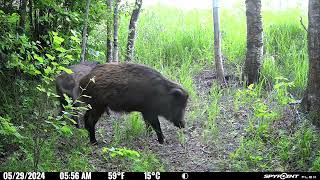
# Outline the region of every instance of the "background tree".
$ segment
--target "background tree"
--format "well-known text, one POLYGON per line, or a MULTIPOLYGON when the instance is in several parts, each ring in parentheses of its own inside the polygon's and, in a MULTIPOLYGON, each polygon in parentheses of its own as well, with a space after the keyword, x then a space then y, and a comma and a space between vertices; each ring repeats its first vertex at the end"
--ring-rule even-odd
POLYGON ((24 33, 25 31, 25 26, 27 13, 26 9, 27 9, 28 0, 21 0, 20 3, 20 16, 19 31, 20 33, 24 33))
POLYGON ((221 51, 221 38, 220 25, 219 6, 219 0, 213 0, 213 12, 214 30, 214 46, 215 62, 217 77, 220 82, 225 84, 225 78, 223 65, 221 51))
POLYGON ((130 61, 134 58, 134 47, 136 36, 136 30, 137 22, 140 12, 142 5, 142 0, 136 0, 135 3, 134 9, 131 15, 131 17, 129 25, 129 30, 127 46, 126 54, 126 58, 129 62, 130 61))
POLYGON ((30 31, 32 35, 30 36, 33 37, 34 28, 33 15, 33 0, 29 0, 29 16, 30 26, 29 24, 30 28, 30 31))
POLYGON ((85 15, 83 28, 82 37, 82 43, 81 48, 82 50, 80 58, 81 62, 85 61, 86 49, 87 45, 88 33, 88 19, 90 7, 90 0, 87 0, 86 3, 85 15))
POLYGON ((258 82, 262 58, 263 56, 263 31, 261 11, 261 0, 246 0, 245 2, 246 6, 247 28, 247 48, 245 64, 244 71, 245 81, 246 79, 247 84, 252 84, 258 82))
POLYGON ((313 122, 318 126, 320 126, 319 115, 320 117, 320 0, 309 0, 308 15, 308 22, 309 20, 308 29, 308 45, 309 65, 309 69, 307 89, 306 90, 302 102, 302 106, 303 110, 310 112, 310 116, 312 120, 318 120, 313 122))
POLYGON ((114 8, 113 19, 113 28, 114 26, 113 33, 113 60, 114 62, 118 62, 119 60, 119 48, 118 37, 119 21, 119 5, 121 0, 115 0, 114 8))
POLYGON ((113 56, 112 51, 113 47, 112 42, 112 31, 113 27, 112 22, 112 0, 107 0, 107 14, 108 12, 107 21, 107 33, 106 50, 106 61, 108 62, 112 62, 113 60, 113 56))

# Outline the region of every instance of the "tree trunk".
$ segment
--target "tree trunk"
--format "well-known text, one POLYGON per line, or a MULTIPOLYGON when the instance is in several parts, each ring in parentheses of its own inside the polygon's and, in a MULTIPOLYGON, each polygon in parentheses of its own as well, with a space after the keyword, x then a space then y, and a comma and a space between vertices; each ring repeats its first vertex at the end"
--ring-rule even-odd
POLYGON ((137 22, 140 12, 142 5, 142 0, 136 0, 135 5, 135 7, 132 13, 129 26, 129 32, 128 37, 127 48, 126 57, 127 61, 129 61, 133 60, 134 56, 134 47, 136 36, 136 28, 137 22))
POLYGON ((42 46, 46 46, 46 42, 42 39, 42 36, 47 34, 48 29, 46 28, 48 28, 47 24, 48 24, 47 22, 42 20, 43 21, 39 20, 42 19, 40 18, 46 16, 47 8, 44 7, 39 9, 36 12, 36 17, 35 15, 36 21, 35 34, 36 40, 37 40, 41 42, 42 46))
POLYGON ((35 40, 39 40, 39 14, 38 9, 35 9, 34 14, 34 24, 35 22, 34 29, 34 33, 33 35, 35 40))
POLYGON ((27 13, 26 14, 26 9, 28 0, 21 0, 20 7, 20 17, 19 30, 20 34, 23 34, 25 31, 25 25, 27 13))
POLYGON ((320 128, 320 123, 319 119, 320 115, 320 0, 309 0, 308 22, 308 44, 309 66, 308 83, 303 100, 301 105, 303 110, 310 112, 310 117, 315 124, 320 128))
POLYGON ((220 26, 219 7, 219 0, 213 0, 213 12, 214 30, 214 46, 215 62, 217 77, 217 78, 222 84, 226 84, 225 78, 223 65, 221 51, 221 37, 220 26))
POLYGON ((82 48, 81 57, 80 55, 81 62, 85 61, 86 50, 87 44, 88 32, 87 27, 88 29, 88 18, 90 7, 90 0, 87 0, 86 3, 85 17, 84 22, 83 30, 82 35, 82 48))
POLYGON ((30 27, 30 31, 32 37, 33 35, 34 29, 33 14, 33 0, 29 0, 29 13, 30 27))
POLYGON ((106 60, 107 62, 111 62, 113 61, 112 50, 113 52, 112 37, 112 17, 111 19, 112 15, 112 0, 107 0, 108 19, 107 20, 107 34, 106 51, 106 60))
POLYGON ((261 0, 247 0, 245 1, 246 5, 247 27, 247 49, 245 65, 244 70, 245 70, 244 74, 247 84, 251 84, 255 83, 259 81, 259 76, 261 64, 263 53, 263 29, 262 25, 261 6, 261 0))
POLYGON ((113 21, 114 25, 113 38, 114 38, 113 43, 113 61, 115 62, 119 62, 119 55, 118 38, 119 21, 119 8, 120 0, 115 0, 114 10, 113 21))

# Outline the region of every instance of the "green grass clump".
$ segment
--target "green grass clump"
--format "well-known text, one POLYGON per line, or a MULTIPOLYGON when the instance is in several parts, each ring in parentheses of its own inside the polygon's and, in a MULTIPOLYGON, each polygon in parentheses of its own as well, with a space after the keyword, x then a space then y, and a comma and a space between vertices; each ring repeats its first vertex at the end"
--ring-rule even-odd
POLYGON ((209 142, 214 142, 218 139, 216 139, 218 136, 218 128, 216 124, 216 120, 218 117, 220 113, 220 107, 219 102, 222 95, 222 92, 218 83, 214 83, 211 88, 210 91, 210 96, 207 109, 208 113, 208 119, 203 128, 204 128, 203 135, 205 140, 209 142))
POLYGON ((137 138, 145 134, 145 124, 140 113, 134 112, 135 113, 131 113, 126 119, 125 128, 124 136, 125 135, 127 141, 130 142, 133 138, 137 138))
POLYGON ((265 45, 265 52, 268 59, 264 61, 269 65, 264 65, 264 70, 262 74, 263 76, 268 77, 271 82, 275 83, 275 78, 280 75, 294 82, 294 86, 290 89, 298 96, 301 96, 306 86, 307 80, 308 67, 307 44, 307 33, 303 28, 300 23, 300 17, 303 17, 305 20, 306 14, 299 10, 288 10, 288 11, 273 13, 275 12, 264 12, 263 17, 265 21, 264 24, 265 37, 264 41, 265 45), (269 72, 273 71, 273 73, 269 72), (273 65, 269 64, 272 63, 273 65))
POLYGON ((146 136, 146 126, 141 114, 142 113, 137 112, 133 112, 129 114, 124 116, 119 119, 112 118, 113 124, 113 128, 114 134, 112 142, 112 145, 116 147, 122 143, 129 143, 129 144, 138 139, 144 136, 146 136))
MULTIPOLYGON (((276 84, 274 85, 275 89, 267 94, 268 96, 258 93, 257 88, 251 87, 247 89, 239 90, 236 94, 235 108, 245 109, 250 112, 248 119, 248 125, 245 130, 246 134, 241 141, 240 146, 231 155, 231 169, 238 171, 307 171, 317 169, 318 165, 318 158, 317 153, 320 147, 319 140, 319 135, 313 126, 307 120, 303 119, 297 124, 296 119, 291 115, 284 113, 289 110, 287 104, 292 100, 288 93, 288 89, 292 83, 285 79, 277 78, 276 84), (283 126, 282 123, 288 123, 288 120, 290 125, 283 126)), ((261 88, 261 85, 256 86, 261 88)))
POLYGON ((51 134, 49 138, 45 140, 37 138, 33 135, 29 135, 25 134, 25 137, 34 137, 32 138, 25 138, 21 141, 19 145, 20 149, 16 151, 12 154, 8 156, 5 162, 1 163, 0 168, 1 171, 80 171, 90 171, 94 170, 94 166, 91 165, 89 161, 89 157, 92 150, 90 146, 82 140, 89 138, 85 135, 84 137, 82 130, 73 129, 73 136, 68 138, 64 137, 59 137, 51 134))
POLYGON ((142 151, 138 151, 125 148, 110 148, 104 147, 102 150, 102 154, 105 160, 117 164, 117 168, 121 169, 122 171, 139 172, 155 172, 164 171, 164 167, 163 165, 156 155, 153 154, 153 153, 146 150, 142 151))

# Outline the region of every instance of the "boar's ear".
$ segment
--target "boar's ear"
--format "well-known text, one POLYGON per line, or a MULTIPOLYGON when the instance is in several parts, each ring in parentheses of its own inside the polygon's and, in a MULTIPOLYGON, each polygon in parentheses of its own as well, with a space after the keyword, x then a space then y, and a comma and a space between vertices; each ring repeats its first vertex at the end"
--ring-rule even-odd
POLYGON ((177 88, 174 88, 170 90, 169 93, 170 94, 171 94, 177 97, 183 97, 184 95, 183 91, 181 89, 177 88))

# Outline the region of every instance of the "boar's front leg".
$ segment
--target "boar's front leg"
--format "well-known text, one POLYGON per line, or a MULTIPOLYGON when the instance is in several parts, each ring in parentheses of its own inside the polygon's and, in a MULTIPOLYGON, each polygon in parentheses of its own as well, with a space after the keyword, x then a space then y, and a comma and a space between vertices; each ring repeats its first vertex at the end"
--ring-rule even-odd
POLYGON ((149 128, 151 126, 153 128, 157 135, 158 141, 161 144, 165 143, 164 142, 164 137, 161 129, 159 120, 157 115, 153 115, 148 113, 143 113, 143 117, 145 122, 146 122, 146 127, 149 128))
POLYGON ((104 107, 91 107, 93 108, 87 111, 86 112, 84 116, 85 126, 86 129, 88 130, 90 138, 90 142, 93 144, 96 144, 97 142, 96 138, 95 137, 95 126, 98 120, 101 116, 103 113, 105 109, 104 107))

